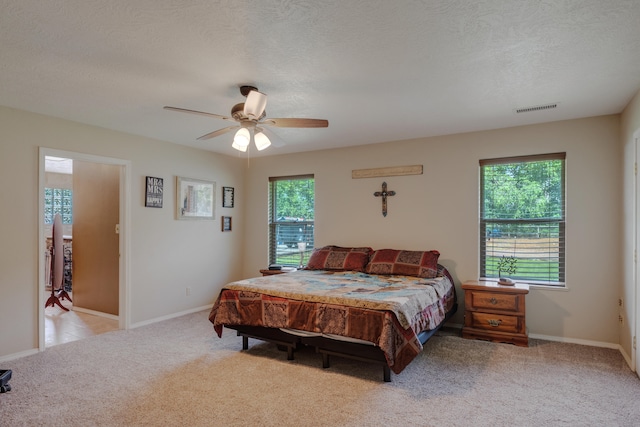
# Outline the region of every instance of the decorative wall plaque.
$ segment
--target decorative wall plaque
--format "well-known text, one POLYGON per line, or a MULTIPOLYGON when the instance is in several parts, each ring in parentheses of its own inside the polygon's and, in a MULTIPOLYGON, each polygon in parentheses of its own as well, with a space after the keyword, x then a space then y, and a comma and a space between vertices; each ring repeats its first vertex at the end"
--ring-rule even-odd
POLYGON ((233 208, 234 206, 234 188, 232 187, 223 187, 223 191, 222 206, 228 208, 233 208))
POLYGON ((423 175, 423 165, 411 165, 409 166, 386 167, 380 168, 360 169, 352 171, 352 179, 363 178, 384 177, 388 176, 423 175))
POLYGON ((232 231, 232 217, 228 216, 221 216, 221 229, 223 232, 226 231, 232 231))
POLYGON ((160 178, 147 176, 145 183, 145 207, 163 208, 163 178, 160 178))

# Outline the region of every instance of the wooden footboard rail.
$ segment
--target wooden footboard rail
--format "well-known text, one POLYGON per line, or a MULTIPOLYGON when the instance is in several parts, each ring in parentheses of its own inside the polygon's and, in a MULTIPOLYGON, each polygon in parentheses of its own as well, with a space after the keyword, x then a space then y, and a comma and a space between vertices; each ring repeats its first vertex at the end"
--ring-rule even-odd
MULTIPOLYGON (((330 339, 321 336, 313 337, 302 337, 284 332, 279 329, 253 326, 230 325, 226 327, 237 331, 238 336, 243 336, 243 350, 248 350, 248 338, 252 338, 273 343, 277 345, 279 349, 287 351, 287 360, 293 360, 295 351, 303 345, 315 348, 315 352, 322 354, 322 365, 325 369, 330 367, 330 356, 334 355, 360 361, 379 364, 383 369, 383 377, 385 382, 391 382, 391 372, 383 351, 377 346, 330 339)), ((457 303, 447 314, 444 321, 432 330, 421 332, 418 337, 423 346, 444 324, 457 310, 457 303)))

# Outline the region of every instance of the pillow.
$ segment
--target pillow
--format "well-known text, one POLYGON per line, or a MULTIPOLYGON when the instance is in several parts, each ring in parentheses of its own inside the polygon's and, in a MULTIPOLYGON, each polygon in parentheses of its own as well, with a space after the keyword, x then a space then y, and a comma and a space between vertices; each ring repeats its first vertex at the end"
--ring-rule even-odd
POLYGON ((373 249, 369 247, 353 247, 327 246, 315 249, 312 254, 305 269, 313 270, 358 271, 363 272, 368 262, 373 249))
POLYGON ((439 252, 435 250, 427 251, 414 251, 387 249, 375 250, 368 264, 365 269, 365 273, 383 275, 402 275, 413 276, 423 278, 433 278, 437 277, 439 252))

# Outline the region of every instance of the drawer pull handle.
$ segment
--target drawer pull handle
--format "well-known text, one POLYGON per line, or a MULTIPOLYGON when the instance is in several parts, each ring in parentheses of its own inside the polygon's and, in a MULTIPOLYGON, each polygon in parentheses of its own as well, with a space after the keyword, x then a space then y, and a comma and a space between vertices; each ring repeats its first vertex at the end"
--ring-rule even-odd
POLYGON ((495 305, 499 302, 498 301, 496 298, 492 297, 489 301, 491 304, 495 305))
POLYGON ((489 319, 487 320, 490 326, 495 327, 499 327, 502 322, 501 320, 489 319))

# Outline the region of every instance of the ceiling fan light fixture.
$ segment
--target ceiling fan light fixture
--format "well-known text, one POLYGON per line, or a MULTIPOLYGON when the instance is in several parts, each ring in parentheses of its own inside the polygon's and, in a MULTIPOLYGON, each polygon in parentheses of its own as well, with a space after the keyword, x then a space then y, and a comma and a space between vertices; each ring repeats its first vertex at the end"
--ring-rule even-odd
MULTIPOLYGON (((235 104, 231 110, 231 115, 227 116, 189 109, 167 106, 163 109, 198 115, 235 122, 235 125, 213 131, 201 136, 196 140, 208 140, 237 130, 232 143, 232 148, 245 153, 253 140, 257 150, 263 150, 272 145, 272 141, 263 133, 263 129, 258 126, 273 126, 283 128, 315 128, 328 127, 328 121, 323 119, 299 118, 266 118, 266 111, 267 95, 261 92, 254 86, 244 85, 240 87, 240 94, 246 98, 245 102, 235 104)), ((278 141, 276 137, 276 146, 278 141)))
POLYGON ((267 96, 263 93, 256 90, 251 90, 247 96, 247 100, 244 104, 244 113, 246 116, 256 120, 261 117, 266 107, 267 100, 267 96))
POLYGON ((267 136, 262 132, 256 132, 254 136, 254 141, 256 148, 260 151, 265 149, 271 145, 271 142, 267 136))
POLYGON ((238 145, 235 141, 232 144, 232 148, 236 149, 237 150, 242 152, 246 152, 247 150, 247 146, 242 146, 238 145))
POLYGON ((250 142, 250 131, 246 128, 241 128, 235 134, 233 142, 232 147, 240 151, 245 152, 250 142))

